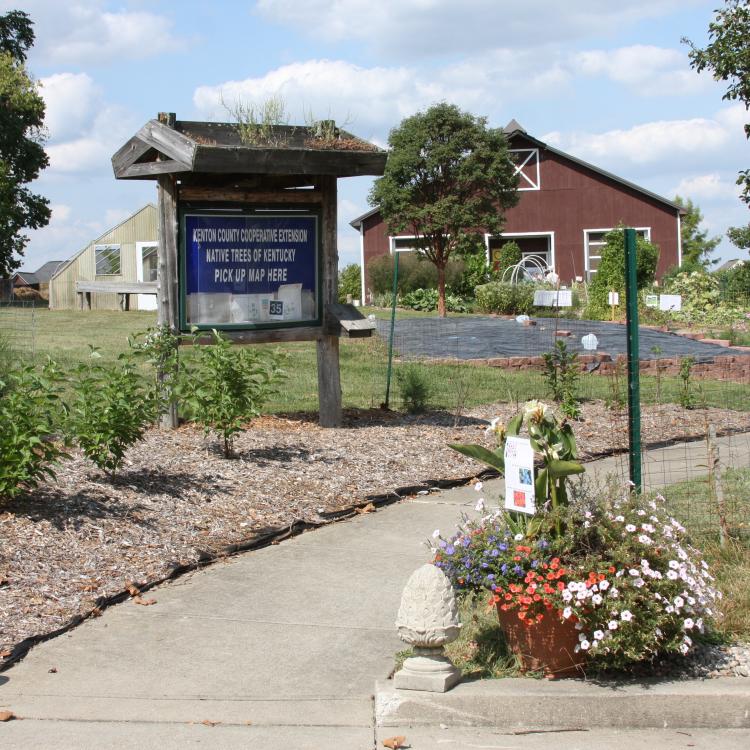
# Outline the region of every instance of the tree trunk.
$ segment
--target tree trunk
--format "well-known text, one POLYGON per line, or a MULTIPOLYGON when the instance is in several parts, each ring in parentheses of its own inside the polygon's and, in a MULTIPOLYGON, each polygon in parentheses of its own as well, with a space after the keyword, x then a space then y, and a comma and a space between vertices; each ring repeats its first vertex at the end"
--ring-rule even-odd
POLYGON ((446 303, 445 298, 446 294, 445 285, 445 266, 439 265, 437 267, 438 283, 438 315, 443 318, 447 317, 446 303))

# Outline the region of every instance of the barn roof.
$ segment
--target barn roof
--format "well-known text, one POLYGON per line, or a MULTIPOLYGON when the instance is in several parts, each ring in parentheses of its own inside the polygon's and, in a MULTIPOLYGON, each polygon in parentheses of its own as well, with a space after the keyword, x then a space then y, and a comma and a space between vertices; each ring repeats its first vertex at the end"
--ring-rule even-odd
MULTIPOLYGON (((560 150, 528 134, 526 130, 513 118, 502 130, 509 140, 515 137, 522 137, 543 150, 548 151, 624 186, 672 208, 684 215, 686 210, 676 203, 625 179, 560 150)), ((380 209, 376 207, 360 215, 349 223, 353 227, 358 230, 364 220, 378 213, 380 209)))
POLYGON ((323 121, 323 127, 294 126, 282 125, 270 127, 255 145, 242 140, 238 124, 177 120, 173 114, 161 113, 158 119, 150 120, 111 157, 116 179, 155 179, 164 174, 187 176, 194 173, 243 175, 250 174, 354 176, 382 175, 387 155, 385 151, 354 135, 336 127, 332 121, 323 121))
POLYGON ((66 262, 64 261, 48 261, 34 272, 29 272, 21 270, 16 272, 14 276, 22 279, 25 283, 29 285, 49 282, 59 266, 66 262))

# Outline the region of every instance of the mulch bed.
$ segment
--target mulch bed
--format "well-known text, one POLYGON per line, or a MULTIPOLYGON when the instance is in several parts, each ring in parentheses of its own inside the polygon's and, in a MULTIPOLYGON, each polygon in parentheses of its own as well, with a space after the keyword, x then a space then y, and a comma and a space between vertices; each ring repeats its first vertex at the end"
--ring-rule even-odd
MULTIPOLYGON (((95 614, 108 597, 123 598, 129 583, 149 584, 267 537, 274 530, 328 522, 343 510, 403 487, 430 486, 440 480, 468 479, 480 472, 481 466, 446 447, 449 442, 478 442, 495 447, 483 430, 494 415, 507 421, 516 411, 510 404, 474 408, 459 419, 445 411, 416 416, 374 410, 346 412, 344 428, 320 429, 313 414, 258 418, 235 442, 236 459, 224 459, 215 441, 190 424, 173 431, 154 429, 127 453, 126 464, 113 482, 77 453, 58 467, 56 480, 19 499, 0 505, 0 667, 20 657, 15 645, 34 635, 50 633, 78 618, 95 614)), ((662 444, 670 440, 704 437, 709 421, 722 433, 750 431, 750 413, 716 409, 690 410, 668 405, 643 408, 642 433, 645 444, 662 444)), ((627 448, 627 416, 609 411, 600 401, 583 404, 583 421, 574 426, 582 457, 594 457, 627 448)))

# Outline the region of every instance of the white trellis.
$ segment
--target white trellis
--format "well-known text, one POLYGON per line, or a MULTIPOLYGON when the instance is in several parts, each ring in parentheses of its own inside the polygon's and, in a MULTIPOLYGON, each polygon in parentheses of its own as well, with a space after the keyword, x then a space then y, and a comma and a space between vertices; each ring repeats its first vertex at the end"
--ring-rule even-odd
POLYGON ((546 263, 535 256, 528 256, 517 263, 506 268, 500 280, 504 283, 507 279, 509 273, 510 275, 509 281, 513 284, 516 284, 527 276, 532 280, 537 278, 544 279, 553 269, 546 263), (530 265, 536 267, 533 271, 529 269, 530 265))

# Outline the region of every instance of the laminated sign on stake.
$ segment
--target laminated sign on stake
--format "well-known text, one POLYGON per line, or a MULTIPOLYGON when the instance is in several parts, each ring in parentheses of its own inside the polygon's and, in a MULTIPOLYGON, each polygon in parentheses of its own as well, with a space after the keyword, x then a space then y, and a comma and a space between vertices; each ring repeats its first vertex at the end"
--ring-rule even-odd
POLYGON ((534 464, 534 452, 529 439, 509 435, 506 440, 504 452, 505 468, 505 508, 533 515, 535 511, 534 464))

